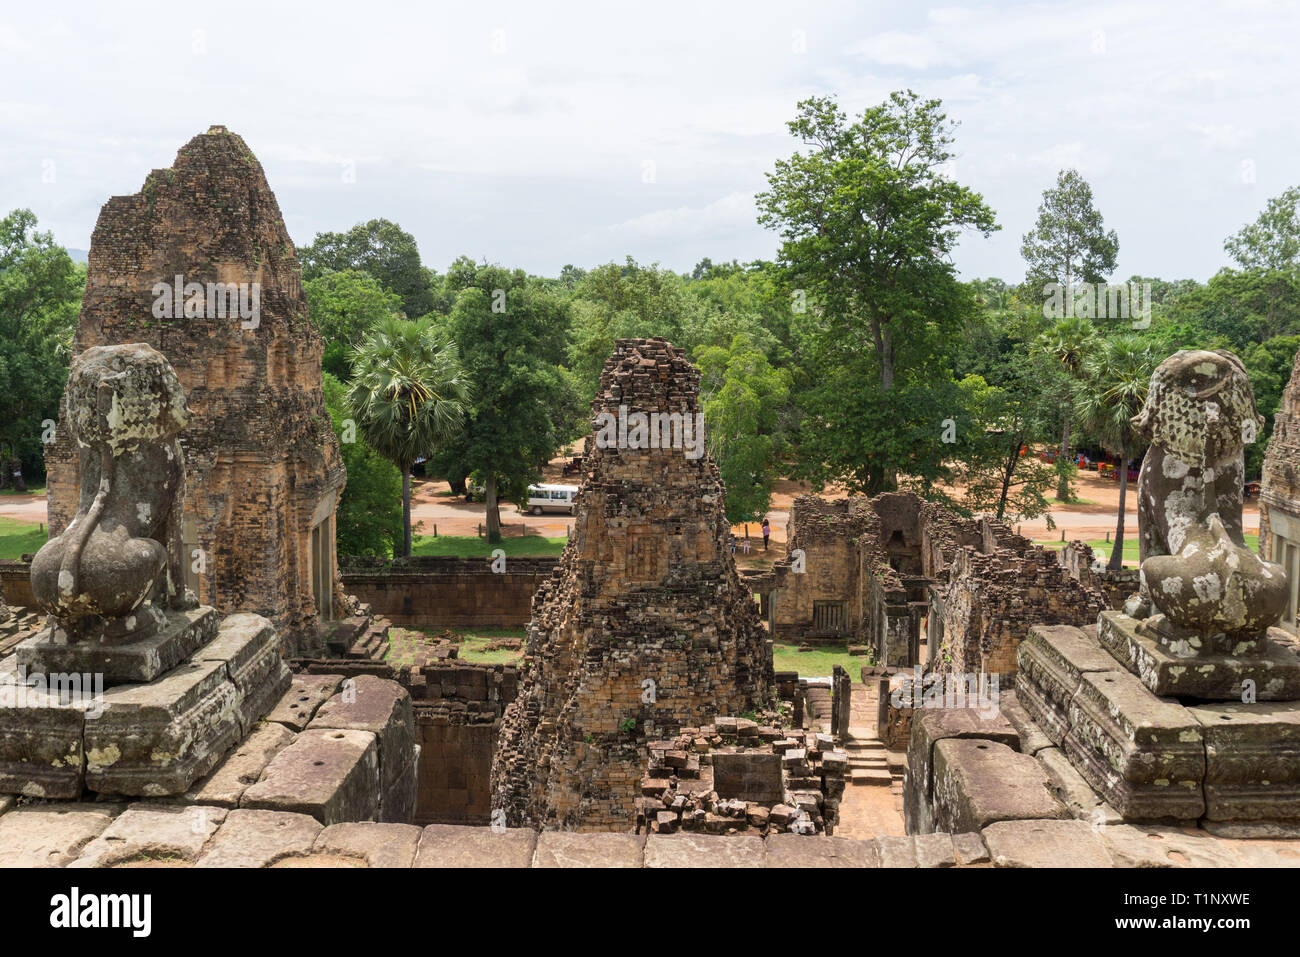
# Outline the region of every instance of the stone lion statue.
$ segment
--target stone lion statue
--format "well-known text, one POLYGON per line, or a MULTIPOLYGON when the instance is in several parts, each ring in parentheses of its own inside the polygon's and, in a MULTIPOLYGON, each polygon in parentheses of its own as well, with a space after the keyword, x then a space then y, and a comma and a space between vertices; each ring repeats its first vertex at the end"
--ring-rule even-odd
POLYGON ((184 467, 178 436, 190 419, 180 381, 164 356, 145 343, 88 348, 74 359, 64 392, 65 421, 79 448, 79 510, 63 533, 47 542, 33 559, 31 578, 34 595, 68 640, 137 640, 152 633, 163 620, 162 608, 193 607, 193 596, 185 592, 180 530, 184 493, 184 467))
POLYGON ((1264 423, 1256 410, 1252 388, 1241 360, 1228 351, 1183 350, 1166 359, 1153 374, 1146 403, 1132 424, 1151 442, 1138 479, 1138 513, 1141 572, 1141 590, 1129 599, 1124 612, 1140 619, 1160 611, 1171 625, 1195 634, 1257 635, 1279 619, 1287 599, 1286 575, 1280 566, 1264 561, 1246 546, 1242 531, 1245 447, 1255 441, 1264 423))

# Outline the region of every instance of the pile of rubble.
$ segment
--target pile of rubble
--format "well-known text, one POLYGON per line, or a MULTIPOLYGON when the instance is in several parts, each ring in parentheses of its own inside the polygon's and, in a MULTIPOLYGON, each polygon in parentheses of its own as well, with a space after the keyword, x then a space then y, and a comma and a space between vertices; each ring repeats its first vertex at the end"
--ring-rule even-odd
POLYGON ((712 725, 685 729, 673 739, 648 742, 649 762, 637 803, 636 832, 671 833, 679 830, 721 834, 832 834, 849 767, 847 753, 836 749, 830 735, 780 729, 744 718, 718 717, 712 725))

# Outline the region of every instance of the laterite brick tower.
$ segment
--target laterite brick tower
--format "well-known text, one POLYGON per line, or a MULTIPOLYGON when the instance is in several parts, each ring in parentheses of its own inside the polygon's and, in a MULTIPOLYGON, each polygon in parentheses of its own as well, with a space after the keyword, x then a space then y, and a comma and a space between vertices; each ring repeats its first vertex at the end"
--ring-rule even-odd
POLYGON ((771 702, 772 654, 754 602, 741 583, 729 547, 723 487, 716 464, 704 453, 702 427, 693 447, 637 448, 636 414, 673 413, 692 424, 698 411, 699 372, 667 340, 619 340, 603 372, 583 459, 586 472, 576 503, 577 523, 553 577, 535 595, 519 695, 506 711, 492 774, 494 815, 504 809, 507 824, 559 829, 631 831, 648 740, 704 724, 718 714, 737 714, 771 702), (599 438, 602 421, 621 419, 613 443, 599 438))
MULTIPOLYGON (((318 623, 341 615, 342 593, 334 550, 334 513, 346 474, 322 398, 321 339, 309 322, 296 252, 262 168, 241 137, 216 125, 181 147, 173 167, 150 173, 140 194, 113 197, 102 209, 91 241, 87 283, 74 345, 77 353, 91 346, 146 342, 164 354, 178 373, 194 417, 181 437, 186 467, 184 546, 190 561, 190 588, 222 613, 259 612, 272 620, 292 653, 318 651, 318 623)), ((62 413, 57 441, 47 448, 50 533, 59 534, 77 509, 76 450, 68 446, 62 413)))

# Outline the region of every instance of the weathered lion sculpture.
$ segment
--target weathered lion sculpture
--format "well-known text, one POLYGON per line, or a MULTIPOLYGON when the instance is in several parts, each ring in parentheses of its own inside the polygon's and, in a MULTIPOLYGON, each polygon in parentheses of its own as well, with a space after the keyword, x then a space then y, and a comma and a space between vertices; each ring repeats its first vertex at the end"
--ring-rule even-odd
POLYGON ((185 472, 178 436, 190 419, 181 384, 166 357, 145 343, 88 348, 73 360, 65 392, 66 423, 79 447, 79 510, 63 533, 47 542, 34 558, 31 575, 33 592, 40 606, 55 618, 65 640, 91 639, 106 642, 136 640, 152 633, 163 619, 161 608, 193 606, 192 596, 185 593, 180 534, 185 472))
POLYGON ((1168 358, 1155 370, 1143 410, 1132 423, 1151 442, 1138 481, 1141 590, 1126 603, 1126 614, 1144 618, 1159 610, 1170 624, 1194 634, 1256 636, 1280 618, 1287 598, 1286 575, 1280 566, 1261 560, 1245 543, 1242 531, 1245 446, 1255 441, 1264 422, 1256 410, 1252 388, 1241 360, 1228 351, 1184 350, 1168 358))

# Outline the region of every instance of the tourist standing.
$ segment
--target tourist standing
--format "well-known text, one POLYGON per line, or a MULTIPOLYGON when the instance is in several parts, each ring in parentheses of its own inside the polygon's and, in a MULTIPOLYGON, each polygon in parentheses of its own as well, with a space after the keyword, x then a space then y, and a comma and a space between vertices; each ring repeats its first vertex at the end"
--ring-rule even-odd
POLYGON ((761 526, 764 545, 764 551, 767 551, 770 534, 770 525, 768 519, 765 517, 762 522, 762 526, 761 526))

